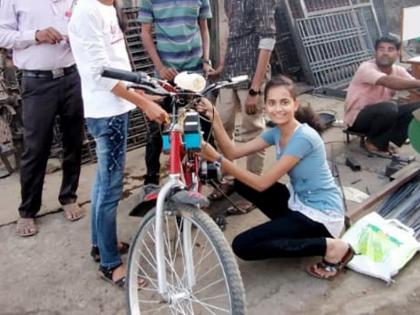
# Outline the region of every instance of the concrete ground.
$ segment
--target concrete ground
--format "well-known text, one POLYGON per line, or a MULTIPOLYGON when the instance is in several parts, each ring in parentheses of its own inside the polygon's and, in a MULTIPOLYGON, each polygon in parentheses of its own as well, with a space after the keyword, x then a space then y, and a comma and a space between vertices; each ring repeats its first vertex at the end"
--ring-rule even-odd
MULTIPOLYGON (((123 292, 99 279, 96 274, 97 266, 89 257, 89 215, 78 222, 71 223, 66 220, 59 208, 57 197, 61 176, 60 171, 47 175, 44 187, 44 197, 41 215, 37 220, 40 232, 34 237, 24 239, 15 235, 15 223, 19 201, 19 182, 17 173, 0 180, 0 292, 0 315, 115 314, 126 314, 126 304, 123 292)), ((246 289, 248 314, 285 314, 289 315, 318 314, 371 314, 380 315, 403 314, 417 314, 420 303, 420 259, 418 254, 395 278, 395 283, 388 285, 381 281, 348 271, 333 281, 323 281, 308 276, 304 271, 304 267, 315 259, 280 259, 257 262, 238 261, 246 289)), ((390 181, 384 175, 385 167, 390 161, 386 159, 368 157, 359 147, 357 139, 346 145, 341 128, 333 127, 324 134, 328 156, 337 162, 343 186, 352 186, 364 192, 373 193, 390 181), (344 164, 348 155, 362 162, 362 172, 353 172, 344 164)), ((118 218, 118 232, 121 240, 130 240, 137 228, 141 219, 127 216, 137 201, 139 190, 142 184, 141 177, 144 172, 144 149, 128 152, 124 192, 124 199, 120 202, 118 218)), ((229 240, 242 231, 267 219, 257 210, 243 216, 229 217, 225 235, 229 240)), ((94 164, 83 165, 79 191, 79 200, 85 210, 89 212, 89 193, 95 168, 94 164)), ((334 110, 338 116, 342 117, 342 101, 304 95, 299 98, 303 103, 310 102, 316 110, 334 110)), ((404 155, 415 155, 418 161, 420 157, 407 145, 402 150, 404 155)), ((273 161, 273 152, 267 152, 267 168, 273 161)), ((349 207, 355 206, 355 202, 349 202, 349 207)))

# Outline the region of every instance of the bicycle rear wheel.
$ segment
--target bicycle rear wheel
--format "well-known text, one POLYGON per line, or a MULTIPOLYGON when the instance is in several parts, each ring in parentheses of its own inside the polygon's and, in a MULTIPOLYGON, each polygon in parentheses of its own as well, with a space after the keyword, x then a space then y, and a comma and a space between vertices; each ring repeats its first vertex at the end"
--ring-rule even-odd
POLYGON ((129 255, 127 282, 127 294, 129 310, 129 314, 238 314, 245 314, 245 295, 241 276, 233 253, 223 234, 211 218, 201 210, 187 205, 178 205, 174 207, 179 210, 165 212, 164 219, 164 247, 166 267, 166 277, 168 288, 168 293, 166 297, 161 296, 158 291, 155 245, 155 209, 146 215, 134 238, 129 255), (191 233, 190 246, 183 246, 183 234, 188 228, 191 233), (188 265, 192 267, 195 279, 192 287, 189 283, 188 265), (144 278, 148 285, 144 288, 138 288, 139 278, 144 278), (191 265, 187 263, 188 257, 192 258, 191 265), (189 247, 192 255, 188 256, 189 247))

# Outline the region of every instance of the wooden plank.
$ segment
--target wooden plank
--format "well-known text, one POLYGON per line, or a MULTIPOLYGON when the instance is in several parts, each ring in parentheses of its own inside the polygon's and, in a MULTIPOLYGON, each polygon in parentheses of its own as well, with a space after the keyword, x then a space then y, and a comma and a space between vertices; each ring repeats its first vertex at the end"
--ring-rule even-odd
POLYGON ((375 210, 371 207, 377 203, 385 197, 390 195, 403 185, 412 179, 416 176, 420 175, 420 164, 417 162, 413 162, 405 167, 399 171, 399 176, 397 177, 383 188, 383 189, 373 194, 366 200, 360 204, 353 208, 348 211, 348 217, 353 221, 354 221, 367 214, 375 210))

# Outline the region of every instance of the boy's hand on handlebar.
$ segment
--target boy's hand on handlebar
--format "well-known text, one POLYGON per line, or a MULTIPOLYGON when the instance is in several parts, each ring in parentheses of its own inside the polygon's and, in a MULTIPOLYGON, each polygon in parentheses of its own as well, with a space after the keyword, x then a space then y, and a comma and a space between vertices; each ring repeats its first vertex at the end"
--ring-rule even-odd
POLYGON ((196 109, 197 111, 205 116, 210 120, 211 120, 214 118, 214 114, 216 114, 216 109, 212 104, 207 98, 202 97, 198 103, 197 102, 196 109))
POLYGON ((164 66, 158 70, 159 76, 160 78, 165 80, 172 81, 178 73, 176 69, 174 68, 166 67, 164 66))
POLYGON ((157 104, 153 102, 149 102, 146 108, 142 109, 147 117, 151 120, 156 122, 160 124, 170 122, 170 119, 168 113, 157 104))

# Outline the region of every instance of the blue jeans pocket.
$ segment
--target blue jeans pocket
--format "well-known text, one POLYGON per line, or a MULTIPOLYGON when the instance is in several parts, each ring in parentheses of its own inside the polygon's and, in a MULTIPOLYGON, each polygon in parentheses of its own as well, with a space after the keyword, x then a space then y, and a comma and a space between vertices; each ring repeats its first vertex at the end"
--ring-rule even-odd
POLYGON ((122 169, 124 168, 127 135, 128 115, 127 113, 121 115, 103 118, 87 118, 86 121, 90 134, 94 137, 96 145, 96 150, 98 162, 102 167, 106 167, 109 172, 122 169))

